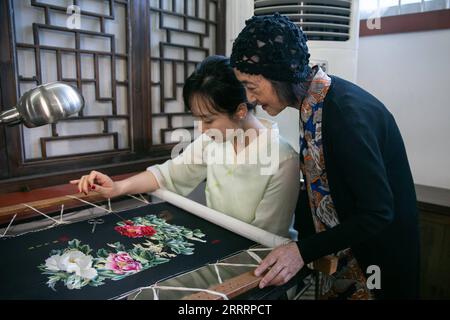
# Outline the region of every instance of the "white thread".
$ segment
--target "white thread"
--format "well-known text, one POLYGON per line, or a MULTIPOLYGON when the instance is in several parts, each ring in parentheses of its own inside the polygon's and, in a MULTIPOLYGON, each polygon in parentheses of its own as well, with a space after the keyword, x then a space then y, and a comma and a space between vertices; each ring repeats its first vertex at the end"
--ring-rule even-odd
MULTIPOLYGON (((34 233, 39 232, 50 229, 56 226, 61 224, 59 221, 58 222, 48 226, 38 228, 33 230, 25 231, 21 233, 13 235, 8 235, 4 237, 10 238, 13 238, 25 235, 29 233, 34 233)), ((87 220, 88 218, 87 219, 77 220, 77 218, 75 217, 73 218, 68 218, 71 219, 75 219, 72 221, 63 221, 63 223, 69 224, 69 223, 87 220)), ((94 214, 91 208, 87 209, 85 209, 90 211, 93 216, 94 214)), ((73 197, 76 199, 79 199, 75 197, 73 197)), ((66 197, 70 197, 72 196, 68 196, 66 197)), ((99 209, 103 209, 105 208, 101 208, 99 209)), ((108 211, 107 211, 108 213, 110 212, 108 211)), ((1 235, 0 237, 1 239, 1 235)))
MULTIPOLYGON (((218 262, 214 264, 213 264, 216 274, 219 283, 222 284, 223 282, 222 277, 221 279, 220 272, 218 266, 233 266, 238 267, 236 266, 247 267, 257 267, 260 265, 252 264, 246 264, 226 263, 222 263, 218 262)), ((260 264, 262 260, 259 256, 254 253, 253 251, 269 251, 273 249, 271 248, 255 248, 253 249, 249 249, 244 251, 260 264)))
POLYGON ((108 197, 108 208, 112 213, 111 201, 110 197, 109 199, 108 197))
POLYGON ((150 288, 152 289, 154 296, 154 300, 159 300, 159 294, 157 292, 155 287, 150 288))
MULTIPOLYGON (((9 235, 5 237, 9 238, 13 238, 24 235, 30 233, 40 232, 46 230, 50 229, 56 226, 58 224, 54 223, 51 225, 40 229, 29 231, 23 232, 19 234, 13 235, 9 235)), ((0 237, 1 239, 1 235, 0 237)))
POLYGON ((9 224, 2 235, 1 234, 0 238, 3 238, 6 234, 12 224, 15 219, 17 215, 16 213, 11 220, 9 224))
POLYGON ((145 202, 149 204, 151 203, 146 199, 145 198, 142 194, 139 194, 139 195, 144 201, 145 202))
POLYGON ((262 259, 256 254, 250 250, 248 250, 246 251, 248 255, 249 255, 260 264, 262 261, 262 259))
POLYGON ((60 223, 63 223, 63 219, 61 218, 63 218, 64 204, 61 205, 60 218, 60 223))
MULTIPOLYGON (((133 195, 129 194, 126 195, 128 196, 135 199, 135 200, 148 204, 150 204, 145 198, 141 199, 133 195)), ((141 195, 140 195, 141 197, 143 196, 141 195)))
POLYGON ((221 278, 219 270, 217 264, 214 264, 214 267, 216 272, 217 278, 219 283, 222 284, 223 282, 221 278))
POLYGON ((229 300, 227 296, 223 293, 207 289, 196 288, 176 287, 164 286, 152 285, 152 286, 140 288, 139 292, 138 292, 134 298, 135 299, 141 294, 142 290, 147 289, 152 289, 152 290, 154 294, 154 300, 159 300, 159 294, 156 294, 155 288, 156 289, 162 290, 183 291, 200 292, 204 292, 219 296, 223 298, 225 300, 229 300))
POLYGON ((246 251, 249 251, 255 252, 258 251, 271 251, 274 249, 272 248, 251 248, 246 251))
POLYGON ((30 206, 26 204, 22 204, 25 206, 42 215, 48 218, 49 219, 53 220, 57 225, 61 224, 66 222, 60 222, 57 220, 36 209, 31 206, 30 206))
POLYGON ((215 265, 229 266, 233 266, 250 267, 257 267, 260 265, 254 264, 245 264, 229 263, 216 263, 215 265))
POLYGON ((92 203, 79 198, 75 196, 69 195, 65 196, 67 197, 78 200, 84 203, 88 204, 105 211, 109 213, 113 212, 112 211, 104 208, 92 203))

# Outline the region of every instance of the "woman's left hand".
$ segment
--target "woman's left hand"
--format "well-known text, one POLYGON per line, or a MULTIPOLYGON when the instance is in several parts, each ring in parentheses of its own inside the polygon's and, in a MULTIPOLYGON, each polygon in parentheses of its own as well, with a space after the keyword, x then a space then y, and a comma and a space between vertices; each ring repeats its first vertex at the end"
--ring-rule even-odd
POLYGON ((263 288, 266 286, 274 285, 278 286, 286 283, 304 266, 304 262, 297 245, 295 242, 291 242, 291 243, 277 247, 267 256, 255 270, 255 275, 259 276, 264 273, 268 269, 270 269, 260 282, 259 287, 263 288))

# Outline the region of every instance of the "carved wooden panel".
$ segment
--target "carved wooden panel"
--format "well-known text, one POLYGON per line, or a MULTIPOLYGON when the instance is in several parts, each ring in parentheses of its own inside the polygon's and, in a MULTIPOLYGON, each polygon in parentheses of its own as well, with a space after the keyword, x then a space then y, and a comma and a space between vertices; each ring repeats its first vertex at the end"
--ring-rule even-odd
POLYGON ((18 88, 20 96, 27 90, 37 85, 57 81, 62 81, 77 87, 84 96, 86 103, 84 110, 77 115, 56 124, 30 129, 22 127, 22 135, 25 160, 44 160, 57 157, 63 157, 94 153, 104 153, 130 150, 130 98, 128 51, 128 2, 115 0, 83 0, 67 1, 33 0, 14 0, 14 9, 18 88), (79 28, 73 28, 69 20, 76 11, 70 8, 79 9, 79 28))
POLYGON ((182 90, 184 83, 184 79, 188 77, 198 63, 209 55, 216 54, 221 50, 216 48, 217 36, 220 25, 219 13, 221 2, 212 0, 154 0, 150 2, 151 42, 151 80, 152 88, 151 92, 152 108, 152 137, 153 149, 177 142, 171 139, 171 133, 178 129, 185 129, 193 133, 194 128, 191 113, 185 109, 182 99, 182 90))

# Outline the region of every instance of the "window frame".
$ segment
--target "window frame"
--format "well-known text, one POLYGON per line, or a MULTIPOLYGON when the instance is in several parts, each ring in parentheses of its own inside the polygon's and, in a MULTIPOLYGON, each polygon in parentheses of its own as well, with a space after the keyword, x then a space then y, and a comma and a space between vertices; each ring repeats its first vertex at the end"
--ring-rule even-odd
POLYGON ((450 29, 450 9, 442 9, 444 10, 439 10, 416 13, 381 17, 380 19, 381 29, 368 29, 368 21, 374 19, 368 19, 360 20, 360 37, 390 34, 413 32, 430 31, 437 30, 450 29))

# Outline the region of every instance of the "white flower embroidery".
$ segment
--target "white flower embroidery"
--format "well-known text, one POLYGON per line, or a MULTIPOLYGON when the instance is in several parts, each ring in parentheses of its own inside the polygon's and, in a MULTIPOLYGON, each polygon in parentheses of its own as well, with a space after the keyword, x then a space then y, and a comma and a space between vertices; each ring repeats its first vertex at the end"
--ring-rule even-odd
POLYGON ((70 250, 61 255, 54 255, 45 260, 45 264, 46 268, 51 271, 64 271, 68 273, 74 273, 78 276, 85 279, 91 280, 97 276, 97 271, 92 267, 93 257, 85 254, 80 251, 76 250, 70 250))

